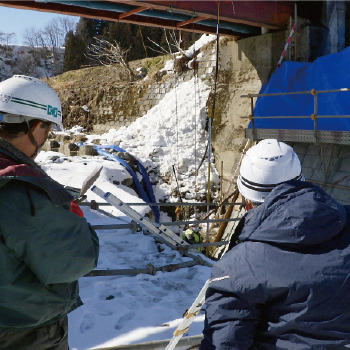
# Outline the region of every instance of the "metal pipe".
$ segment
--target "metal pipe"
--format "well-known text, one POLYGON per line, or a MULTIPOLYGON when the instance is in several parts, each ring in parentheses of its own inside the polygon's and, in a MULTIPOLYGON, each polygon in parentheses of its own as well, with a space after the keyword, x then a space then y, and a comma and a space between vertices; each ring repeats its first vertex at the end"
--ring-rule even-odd
POLYGON ((250 115, 252 131, 252 136, 254 142, 255 139, 255 133, 254 116, 254 101, 252 96, 250 99, 251 115, 250 115))
POLYGON ((226 222, 237 221, 238 221, 242 218, 233 218, 231 219, 224 219, 202 220, 184 221, 169 222, 161 223, 161 225, 168 226, 175 226, 195 224, 206 223, 226 222))
MULTIPOLYGON (((103 225, 92 225, 91 228, 95 230, 101 230, 118 229, 133 229, 135 226, 135 225, 131 224, 127 224, 103 225)), ((137 225, 136 225, 136 230, 139 226, 137 225)))
POLYGON ((315 90, 313 89, 309 91, 303 91, 279 93, 256 94, 241 95, 242 98, 257 97, 279 96, 284 95, 290 95, 309 94, 329 93, 332 92, 345 92, 350 91, 350 88, 341 88, 341 89, 321 90, 315 90))
POLYGON ((315 92, 314 97, 314 113, 313 117, 314 121, 314 142, 316 143, 318 142, 317 127, 317 118, 318 104, 317 95, 315 92))
MULTIPOLYGON (((240 117, 246 119, 248 118, 253 120, 256 119, 289 119, 293 118, 298 119, 310 119, 310 115, 308 116, 246 116, 240 117)), ((350 115, 317 115, 316 117, 317 119, 322 118, 350 118, 350 115)))
POLYGON ((188 246, 183 246, 187 249, 193 249, 205 247, 217 246, 226 245, 230 243, 229 241, 219 241, 219 242, 201 243, 196 244, 192 244, 188 246))
MULTIPOLYGON (((171 340, 172 339, 166 339, 168 340, 163 340, 146 342, 137 344, 124 345, 112 347, 104 348, 94 348, 94 350, 151 350, 164 350, 171 340)), ((203 338, 203 335, 197 335, 195 336, 183 337, 178 340, 177 347, 185 347, 188 349, 193 347, 197 345, 199 346, 203 338)))
POLYGON ((94 270, 84 276, 85 277, 106 276, 129 275, 148 274, 155 275, 159 271, 166 272, 170 272, 182 268, 192 267, 196 265, 203 265, 204 260, 197 255, 197 258, 191 261, 175 264, 171 264, 159 267, 155 267, 151 264, 147 264, 145 269, 120 269, 98 270, 94 270))
MULTIPOLYGON (((147 203, 143 202, 145 203, 126 203, 127 205, 132 206, 209 206, 222 206, 223 204, 217 203, 216 202, 210 203, 183 203, 185 202, 179 203, 147 203)), ((83 202, 78 205, 80 206, 89 206, 94 205, 90 202, 83 202)), ((107 203, 95 203, 99 206, 111 206, 111 204, 107 203)), ((233 205, 241 205, 244 203, 223 203, 228 206, 233 205)), ((231 181, 224 178, 223 180, 227 181, 231 181)))
POLYGON ((221 169, 220 184, 220 202, 224 201, 223 200, 223 193, 222 189, 223 183, 223 161, 221 161, 221 169))
MULTIPOLYGON (((239 221, 241 219, 239 218, 234 218, 230 219, 223 219, 205 220, 183 221, 168 222, 160 223, 160 225, 169 226, 177 226, 194 224, 205 223, 227 222, 235 221, 239 221)), ((130 223, 130 224, 100 225, 94 225, 91 227, 95 230, 99 230, 118 229, 127 229, 125 228, 133 229, 135 232, 139 227, 139 225, 130 223)))

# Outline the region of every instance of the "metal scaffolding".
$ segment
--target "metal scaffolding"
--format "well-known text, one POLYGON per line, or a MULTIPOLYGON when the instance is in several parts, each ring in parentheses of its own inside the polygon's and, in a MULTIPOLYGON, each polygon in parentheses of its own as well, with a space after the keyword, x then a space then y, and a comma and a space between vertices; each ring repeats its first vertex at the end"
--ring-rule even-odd
POLYGON ((253 94, 241 95, 242 98, 250 98, 251 115, 243 117, 251 120, 251 128, 245 130, 245 137, 254 140, 260 140, 268 138, 275 138, 281 141, 306 142, 321 143, 346 144, 350 144, 350 132, 346 131, 324 131, 318 130, 317 123, 318 119, 327 118, 350 118, 350 115, 318 115, 318 95, 326 93, 341 92, 349 92, 350 88, 341 88, 343 89, 317 90, 313 89, 309 91, 288 92, 284 93, 253 94), (281 96, 290 95, 300 95, 303 94, 310 94, 314 96, 314 114, 303 116, 264 116, 262 117, 253 115, 254 98, 261 97, 281 96), (312 130, 275 129, 260 129, 255 127, 254 119, 310 119, 314 121, 314 129, 312 130))

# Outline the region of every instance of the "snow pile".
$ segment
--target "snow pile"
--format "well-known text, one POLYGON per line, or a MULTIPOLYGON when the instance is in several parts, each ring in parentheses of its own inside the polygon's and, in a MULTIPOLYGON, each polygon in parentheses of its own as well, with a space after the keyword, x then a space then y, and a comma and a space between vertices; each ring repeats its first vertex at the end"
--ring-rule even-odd
MULTIPOLYGON (((158 340, 171 339, 174 331, 181 321, 183 313, 189 308, 210 275, 211 268, 197 265, 189 268, 184 268, 170 272, 158 272, 154 275, 86 277, 80 279, 80 295, 85 305, 69 314, 69 341, 71 350, 84 350, 130 344, 158 340)), ((102 144, 116 144, 142 161, 149 173, 153 172, 156 201, 168 198, 176 185, 172 168, 176 168, 181 193, 188 199, 195 198, 198 193, 205 194, 208 164, 205 160, 196 177, 195 173, 205 153, 207 134, 205 129, 207 117, 206 104, 210 89, 203 81, 194 79, 176 86, 160 103, 128 127, 110 131, 102 136, 102 144)), ((97 269, 132 269, 145 268, 149 263, 156 267, 190 261, 190 258, 186 257, 140 232, 133 232, 129 229, 97 229, 100 242, 100 256, 97 269)), ((81 188, 86 177, 97 167, 103 166, 103 170, 95 185, 106 192, 110 192, 127 203, 141 203, 142 201, 132 189, 123 185, 124 180, 130 178, 130 174, 117 162, 106 160, 103 156, 89 157, 68 157, 56 152, 41 152, 36 160, 50 176, 62 184, 72 187, 81 188)), ((99 211, 93 210, 86 206, 82 206, 87 221, 92 225, 105 225, 130 223, 131 219, 112 206, 101 206, 99 211)), ((198 335, 202 333, 204 316, 202 310, 184 336, 198 335)), ((87 191, 87 201, 104 202, 94 192, 87 191)), ((150 210, 148 206, 133 206, 142 216, 150 210)), ((83 129, 78 126, 69 131, 74 134, 81 134, 83 129)), ((213 166, 211 177, 214 184, 219 182, 213 166)), ((101 135, 86 135, 90 144, 101 135)), ((163 213, 159 221, 164 221, 168 217, 163 213)))
MULTIPOLYGON (((71 350, 86 350, 91 348, 123 345, 171 338, 174 331, 180 322, 184 311, 191 305, 210 274, 210 268, 203 266, 196 266, 169 272, 158 272, 154 275, 141 274, 134 276, 86 277, 80 280, 80 295, 85 305, 69 314, 69 341, 71 350)), ((129 229, 97 230, 100 242, 100 256, 97 269, 128 269, 145 268, 148 263, 158 267, 192 260, 182 256, 165 245, 156 243, 150 236, 146 236, 141 232, 132 233, 129 229)), ((131 175, 117 162, 109 161, 101 157, 67 157, 57 152, 40 152, 36 160, 50 176, 64 185, 80 188, 88 175, 97 167, 104 166, 101 174, 95 185, 105 191, 109 191, 127 203, 142 202, 134 191, 120 183, 131 175)), ((87 221, 92 225, 105 225, 130 223, 130 219, 112 206, 101 206, 101 209, 119 218, 113 218, 87 207, 82 207, 87 221)), ((185 336, 197 335, 202 333, 204 316, 201 312, 185 336)), ((87 191, 88 201, 104 202, 94 192, 87 191)), ((148 211, 148 207, 133 206, 141 215, 148 211)))
MULTIPOLYGON (((179 59, 185 56, 189 59, 194 58, 194 56, 201 47, 216 39, 216 35, 206 34, 208 35, 202 35, 200 39, 198 40, 185 51, 178 52, 174 54, 174 59, 179 59)), ((173 72, 174 70, 174 60, 172 59, 167 61, 166 62, 164 68, 160 71, 173 72)))
POLYGON ((216 40, 216 35, 208 34, 206 35, 202 35, 200 39, 198 40, 186 50, 186 53, 185 53, 188 58, 192 58, 193 57, 193 53, 200 49, 201 47, 214 40, 216 40))
MULTIPOLYGON (((154 107, 145 115, 137 120, 128 127, 123 127, 118 130, 112 129, 98 138, 102 139, 101 144, 116 144, 134 156, 141 160, 145 167, 158 172, 160 177, 170 181, 161 181, 156 191, 156 197, 158 201, 168 197, 177 184, 174 178, 173 166, 176 170, 176 175, 181 186, 180 193, 186 193, 186 199, 193 199, 206 193, 207 172, 208 168, 207 157, 199 169, 200 163, 205 155, 207 140, 207 133, 205 129, 207 119, 206 104, 210 89, 201 79, 192 78, 190 81, 182 83, 171 91, 154 107), (199 167, 198 176, 194 175, 199 167)), ((218 184, 219 179, 214 167, 212 167, 213 171, 211 175, 213 185, 218 184)), ((96 136, 87 136, 90 143, 96 136)))

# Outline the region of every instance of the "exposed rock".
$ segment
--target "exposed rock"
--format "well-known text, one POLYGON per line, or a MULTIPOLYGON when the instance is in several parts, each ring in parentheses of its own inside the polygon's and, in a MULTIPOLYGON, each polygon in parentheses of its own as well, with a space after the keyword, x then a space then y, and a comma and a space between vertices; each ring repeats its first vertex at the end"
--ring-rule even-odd
POLYGON ((81 145, 79 149, 79 155, 98 156, 98 152, 95 150, 93 145, 81 145))
POLYGON ((74 143, 69 143, 68 145, 68 149, 71 151, 79 151, 79 147, 74 143))
POLYGON ((129 187, 133 185, 133 179, 131 178, 127 178, 122 181, 122 185, 129 187))

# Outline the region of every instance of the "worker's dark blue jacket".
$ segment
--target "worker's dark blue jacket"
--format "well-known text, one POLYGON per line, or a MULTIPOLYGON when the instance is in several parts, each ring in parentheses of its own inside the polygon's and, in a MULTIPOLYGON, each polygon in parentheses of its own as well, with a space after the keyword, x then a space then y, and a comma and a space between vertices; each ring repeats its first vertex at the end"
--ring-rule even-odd
POLYGON ((350 206, 343 206, 330 197, 319 187, 307 182, 289 181, 276 187, 261 206, 248 213, 245 223, 239 238, 241 242, 229 251, 225 255, 214 267, 206 297, 206 316, 203 340, 201 346, 201 350, 214 349, 314 350, 347 349, 346 344, 350 344, 350 206))

